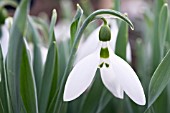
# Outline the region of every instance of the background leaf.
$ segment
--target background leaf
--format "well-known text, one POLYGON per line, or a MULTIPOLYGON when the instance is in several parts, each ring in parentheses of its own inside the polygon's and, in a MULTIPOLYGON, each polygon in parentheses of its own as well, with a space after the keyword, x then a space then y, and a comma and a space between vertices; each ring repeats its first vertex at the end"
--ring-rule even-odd
POLYGON ((162 6, 161 11, 159 17, 159 27, 158 25, 159 29, 159 36, 160 46, 161 56, 161 60, 164 56, 164 53, 165 43, 167 35, 168 27, 169 23, 168 25, 169 21, 169 13, 168 4, 166 3, 162 6))
POLYGON ((158 31, 159 33, 159 24, 158 26, 159 20, 159 15, 162 7, 165 2, 165 0, 155 0, 154 3, 155 8, 154 13, 155 17, 154 18, 154 25, 153 23, 154 27, 152 28, 154 28, 152 32, 153 33, 152 42, 152 53, 153 51, 152 56, 152 67, 153 67, 152 71, 154 72, 154 71, 160 62, 161 61, 160 50, 159 36, 158 31))
POLYGON ((170 51, 169 51, 164 58, 157 68, 153 75, 151 79, 151 81, 149 85, 149 89, 148 102, 148 107, 146 111, 147 112, 148 110, 160 95, 164 89, 167 85, 170 79, 170 68, 169 70, 170 64, 170 51))
POLYGON ((40 40, 39 42, 40 36, 37 30, 38 29, 36 29, 34 24, 35 24, 32 18, 30 16, 28 19, 28 29, 30 29, 29 35, 31 35, 33 42, 34 45, 33 50, 33 68, 35 80, 36 86, 37 91, 39 91, 40 85, 40 81, 42 77, 43 66, 41 53, 40 48, 40 40))
POLYGON ((31 66, 32 66, 30 62, 29 55, 28 57, 29 53, 27 52, 30 52, 26 49, 25 42, 23 48, 22 52, 22 56, 20 73, 20 92, 25 108, 27 112, 28 113, 38 113, 37 96, 36 88, 35 83, 34 75, 33 74, 33 70, 31 66))
POLYGON ((55 9, 53 9, 53 11, 51 21, 49 32, 49 40, 50 44, 53 43, 54 40, 55 42, 54 29, 56 23, 57 17, 57 13, 55 9))
POLYGON ((85 113, 92 113, 96 112, 97 107, 98 109, 100 98, 101 98, 104 87, 101 79, 99 71, 98 70, 95 76, 94 81, 95 82, 93 82, 91 87, 89 89, 84 95, 83 93, 84 98, 80 100, 83 100, 80 107, 80 111, 78 112, 85 113))
MULTIPOLYGON (((57 49, 56 44, 55 42, 51 44, 49 49, 48 52, 47 59, 45 65, 43 76, 41 84, 41 88, 39 94, 39 109, 41 113, 46 113, 48 103, 50 94, 50 91, 54 90, 54 91, 58 89, 56 87, 52 87, 53 78, 56 76, 57 78, 56 72, 55 74, 55 70, 58 68, 56 66, 57 62, 57 49), (55 88, 57 89, 52 89, 55 88)), ((57 81, 55 81, 55 85, 57 86, 57 81)))
POLYGON ((116 42, 116 46, 115 53, 116 54, 125 60, 126 60, 126 50, 128 38, 128 27, 127 23, 122 21, 120 25, 120 26, 117 38, 116 42))
POLYGON ((83 11, 79 5, 77 3, 77 9, 76 14, 73 19, 70 29, 71 43, 72 46, 74 41, 78 28, 79 29, 80 24, 82 15, 83 15, 83 11))
POLYGON ((6 73, 4 63, 4 59, 3 58, 1 46, 0 47, 0 102, 1 106, 2 110, 1 108, 1 113, 8 113, 9 109, 8 108, 8 97, 7 99, 8 94, 7 81, 6 77, 6 73))
POLYGON ((16 11, 15 15, 14 16, 14 21, 10 32, 10 36, 8 52, 7 59, 7 76, 9 87, 9 92, 12 106, 13 112, 18 113, 20 112, 21 106, 21 100, 19 92, 20 87, 19 83, 20 67, 21 57, 23 45, 23 39, 24 33, 27 17, 28 6, 29 0, 22 0, 21 4, 19 6, 16 11))

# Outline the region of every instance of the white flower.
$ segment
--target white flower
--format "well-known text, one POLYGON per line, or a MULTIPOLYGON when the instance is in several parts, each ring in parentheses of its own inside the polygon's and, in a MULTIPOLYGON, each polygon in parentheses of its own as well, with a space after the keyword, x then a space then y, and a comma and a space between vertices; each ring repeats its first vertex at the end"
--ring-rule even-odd
POLYGON ((59 42, 68 40, 70 37, 70 29, 69 31, 70 26, 70 22, 66 20, 61 20, 55 27, 54 31, 55 30, 54 34, 55 32, 56 41, 59 42))
MULTIPOLYGON (((75 64, 80 60, 89 54, 93 52, 94 52, 94 51, 98 44, 97 42, 99 41, 99 38, 97 37, 100 29, 102 27, 100 26, 92 32, 84 43, 81 43, 78 49, 77 53, 77 57, 75 63, 75 64)), ((110 26, 111 32, 111 36, 110 45, 113 51, 115 51, 116 42, 118 33, 118 27, 115 19, 107 19, 108 22, 110 26)), ((131 48, 129 42, 127 43, 126 52, 126 58, 128 62, 131 62, 132 57, 131 54, 131 48)))
MULTIPOLYGON (((101 36, 99 32, 99 39, 101 40, 97 40, 97 47, 96 46, 95 51, 94 51, 85 57, 76 64, 68 76, 66 84, 65 83, 64 98, 63 96, 64 101, 70 101, 75 99, 81 95, 91 84, 98 68, 100 69, 101 77, 103 82, 106 87, 115 97, 120 98, 122 99, 124 96, 124 92, 136 103, 140 105, 145 105, 146 102, 144 92, 141 84, 136 74, 129 64, 121 58, 115 54, 113 50, 110 45, 110 38, 106 38, 112 36, 108 35, 110 31, 110 29, 108 32, 106 28, 102 34, 101 36)), ((92 45, 90 46, 93 46, 93 42, 92 45)), ((96 43, 96 42, 92 41, 95 43, 96 43)), ((101 29, 100 32, 102 31, 101 29)))
POLYGON ((2 27, 2 35, 0 39, 0 43, 2 48, 3 58, 6 58, 8 49, 9 41, 9 30, 11 26, 13 21, 12 17, 9 17, 5 19, 5 23, 2 27))

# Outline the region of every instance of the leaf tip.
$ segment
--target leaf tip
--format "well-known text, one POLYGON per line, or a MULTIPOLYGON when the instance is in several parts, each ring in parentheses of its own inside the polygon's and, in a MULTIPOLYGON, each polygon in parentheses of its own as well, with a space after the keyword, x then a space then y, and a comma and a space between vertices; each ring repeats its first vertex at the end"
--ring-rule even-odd
MULTIPOLYGON (((134 30, 134 26, 130 21, 129 23, 131 30, 134 30)), ((127 18, 128 18, 128 13, 124 13, 123 15, 127 18)))
POLYGON ((164 3, 164 6, 168 7, 168 3, 164 3))
POLYGON ((81 12, 82 14, 83 12, 83 11, 79 4, 77 4, 77 10, 78 8, 81 12))
POLYGON ((53 14, 56 18, 57 17, 57 13, 56 9, 53 9, 52 13, 53 11, 52 16, 53 14))

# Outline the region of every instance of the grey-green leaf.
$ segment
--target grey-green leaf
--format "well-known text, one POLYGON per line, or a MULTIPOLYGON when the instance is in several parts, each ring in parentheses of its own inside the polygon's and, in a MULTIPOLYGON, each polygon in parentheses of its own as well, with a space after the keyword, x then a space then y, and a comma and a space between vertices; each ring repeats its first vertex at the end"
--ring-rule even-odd
POLYGON ((152 105, 156 100, 162 92, 167 85, 170 80, 170 61, 169 63, 170 59, 170 51, 169 51, 159 65, 153 75, 150 82, 149 87, 148 103, 148 107, 146 111, 148 111, 152 105))
POLYGON ((52 42, 56 40, 54 34, 54 28, 56 23, 57 17, 57 13, 55 9, 53 9, 53 11, 50 25, 49 36, 49 41, 51 43, 49 44, 54 43, 52 42))
POLYGON ((152 67, 153 68, 152 71, 156 69, 156 68, 160 62, 161 61, 161 57, 160 53, 161 53, 159 40, 159 36, 158 32, 159 30, 159 26, 158 28, 159 24, 158 25, 159 21, 159 15, 162 7, 165 1, 166 0, 155 0, 154 3, 155 8, 154 13, 155 14, 154 21, 154 25, 153 23, 154 27, 153 31, 152 44, 152 52, 153 50, 152 55, 152 64, 153 62, 152 67))
POLYGON ((41 88, 39 94, 39 107, 40 113, 46 113, 51 92, 51 90, 57 91, 55 90, 57 90, 56 85, 57 87, 57 83, 55 80, 53 83, 53 79, 56 80, 57 76, 57 71, 56 73, 57 68, 56 68, 58 59, 57 54, 57 49, 56 44, 54 41, 50 46, 50 47, 48 51, 47 59, 45 65, 43 76, 41 84, 41 88), (54 85, 55 83, 55 87, 54 85))
POLYGON ((34 46, 33 53, 33 68, 34 74, 36 85, 37 91, 39 91, 40 83, 40 81, 42 77, 42 73, 43 67, 42 62, 42 58, 41 53, 40 46, 39 42, 40 44, 39 38, 40 40, 40 36, 37 29, 35 28, 35 24, 32 18, 30 16, 28 19, 28 29, 30 30, 29 35, 29 37, 30 35, 33 41, 34 46))
POLYGON ((10 37, 8 50, 7 61, 7 78, 9 85, 9 92, 11 99, 12 108, 15 113, 19 113, 21 107, 21 103, 19 91, 20 87, 19 89, 20 84, 19 86, 20 65, 22 53, 23 43, 23 39, 26 23, 28 11, 28 8, 29 0, 22 0, 21 4, 19 6, 16 11, 15 15, 14 16, 14 20, 10 33, 10 37))
POLYGON ((102 96, 102 92, 105 87, 104 86, 101 80, 100 74, 98 70, 96 74, 95 76, 96 76, 92 85, 92 86, 89 91, 86 95, 84 95, 85 97, 81 104, 80 108, 80 112, 83 113, 94 113, 98 107, 99 106, 99 102, 102 100, 100 100, 102 96))
MULTIPOLYGON (((54 65, 53 69, 54 67, 52 78, 51 88, 49 93, 48 102, 47 110, 45 111, 48 111, 50 109, 54 109, 54 105, 50 106, 53 102, 57 94, 58 94, 57 91, 58 85, 57 87, 58 81, 59 68, 58 59, 58 49, 56 45, 55 46, 55 50, 54 61, 54 65)), ((54 32, 54 28, 56 23, 57 17, 57 13, 55 9, 54 8, 52 15, 51 22, 50 26, 49 35, 50 46, 54 44, 56 41, 55 35, 54 32)))
POLYGON ((168 22, 169 24, 169 12, 168 5, 166 2, 162 7, 159 17, 159 24, 158 29, 159 27, 159 33, 158 31, 159 35, 160 46, 161 56, 161 60, 164 56, 164 51, 166 38, 168 29, 168 24, 169 26, 168 22))
POLYGON ((120 25, 120 26, 117 38, 116 45, 115 54, 116 54, 125 60, 126 60, 126 50, 128 38, 128 24, 127 23, 122 21, 120 25))
POLYGON ((82 14, 83 16, 83 11, 79 5, 77 3, 77 11, 75 17, 73 19, 70 29, 71 42, 71 46, 74 42, 75 36, 76 36, 76 32, 77 32, 80 25, 82 14))
POLYGON ((33 69, 29 59, 29 51, 26 49, 25 44, 24 44, 22 52, 22 56, 20 73, 20 92, 22 99, 23 102, 26 110, 27 112, 28 113, 38 113, 37 96, 35 81, 33 73, 33 69))
POLYGON ((4 58, 3 60, 1 45, 0 47, 0 102, 2 103, 0 103, 3 109, 2 108, 3 112, 1 113, 8 113, 9 109, 8 111, 8 100, 7 97, 8 95, 7 92, 8 94, 7 90, 8 92, 7 85, 6 72, 4 66, 5 68, 4 63, 4 58))

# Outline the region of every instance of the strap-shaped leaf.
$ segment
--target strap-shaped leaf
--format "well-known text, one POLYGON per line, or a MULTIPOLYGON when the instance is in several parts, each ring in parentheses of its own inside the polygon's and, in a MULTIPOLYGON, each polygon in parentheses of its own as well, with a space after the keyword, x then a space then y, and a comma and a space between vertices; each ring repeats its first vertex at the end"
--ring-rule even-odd
MULTIPOLYGON (((51 86, 50 93, 48 101, 48 110, 50 106, 50 105, 53 101, 58 91, 58 86, 59 88, 58 84, 59 76, 58 77, 59 73, 59 66, 58 53, 58 49, 56 45, 55 48, 56 46, 55 51, 56 51, 55 56, 54 68, 53 72, 53 76, 51 86)), ((53 32, 53 37, 54 37, 54 33, 53 32)), ((56 38, 52 38, 54 39, 56 38)))
POLYGON ((1 45, 0 47, 0 103, 2 107, 2 113, 8 113, 9 109, 8 111, 8 101, 7 97, 8 93, 7 90, 8 92, 7 85, 6 72, 4 66, 5 68, 4 63, 4 58, 3 60, 1 45))
POLYGON ((43 68, 42 59, 40 48, 39 42, 40 36, 38 33, 38 32, 34 25, 35 24, 32 18, 30 16, 28 19, 28 28, 29 28, 31 32, 28 34, 32 36, 33 44, 34 44, 33 55, 33 68, 35 79, 37 91, 39 91, 40 83, 40 81, 42 77, 42 72, 43 68))
POLYGON ((31 66, 30 60, 28 54, 29 56, 29 51, 27 49, 25 45, 25 42, 23 47, 22 54, 22 58, 20 68, 21 66, 20 71, 20 92, 22 99, 23 102, 26 110, 27 112, 28 113, 38 113, 37 96, 35 81, 33 73, 33 68, 31 66))
POLYGON ((152 36, 152 49, 153 53, 152 58, 153 65, 152 63, 153 66, 152 67, 154 71, 160 62, 161 60, 160 52, 161 53, 160 49, 159 36, 158 32, 159 30, 159 23, 158 25, 159 21, 159 15, 162 7, 165 1, 166 0, 155 0, 154 3, 155 8, 154 13, 155 16, 154 21, 153 38, 152 36))
POLYGON ((164 53, 165 43, 167 35, 168 27, 169 23, 168 25, 169 21, 169 12, 168 5, 166 2, 162 7, 159 17, 159 28, 158 26, 159 30, 159 33, 158 31, 159 35, 160 46, 161 56, 161 60, 164 56, 164 53))
POLYGON ((91 88, 90 88, 89 92, 86 92, 88 93, 84 95, 84 100, 83 98, 84 102, 83 100, 80 107, 80 112, 83 113, 94 113, 94 112, 96 113, 96 109, 99 108, 100 103, 102 95, 104 94, 100 92, 102 92, 104 88, 103 88, 104 86, 101 80, 100 74, 98 73, 96 73, 96 75, 94 83, 93 83, 91 88))
POLYGON ((144 112, 148 112, 152 105, 160 95, 167 85, 169 83, 170 79, 170 51, 169 51, 164 58, 157 68, 152 77, 149 85, 149 89, 148 102, 148 107, 146 111, 144 112))
POLYGON ((22 0, 21 4, 19 6, 16 11, 15 15, 14 16, 14 21, 11 29, 10 36, 8 52, 7 59, 7 76, 9 88, 9 93, 11 101, 13 112, 18 113, 20 112, 21 106, 21 102, 20 93, 19 89, 20 89, 19 81, 20 65, 22 53, 23 43, 23 36, 24 34, 28 11, 28 6, 29 0, 22 0))
POLYGON ((58 75, 56 71, 57 69, 58 60, 57 51, 56 43, 54 41, 50 46, 48 52, 47 59, 45 65, 43 76, 41 83, 41 88, 39 94, 39 109, 41 113, 46 113, 47 108, 48 106, 48 102, 52 100, 50 97, 52 96, 49 94, 54 94, 57 89, 57 77, 58 75))
MULTIPOLYGON (((49 109, 54 109, 54 104, 53 107, 49 105, 51 105, 52 104, 55 98, 58 93, 57 94, 58 90, 58 83, 59 77, 58 79, 59 70, 58 55, 58 50, 57 46, 55 46, 56 48, 55 53, 56 51, 55 56, 55 60, 54 69, 52 81, 51 86, 50 92, 48 100, 48 107, 47 111, 49 109), (52 108, 48 108, 50 107, 52 108)), ((49 34, 50 40, 50 45, 52 45, 55 41, 56 43, 56 40, 54 32, 54 28, 56 23, 57 17, 57 13, 55 9, 53 9, 53 11, 51 21, 49 34)))
POLYGON ((82 14, 83 16, 83 11, 79 5, 77 3, 77 9, 76 14, 73 19, 70 29, 71 42, 71 46, 73 44, 76 34, 80 25, 82 14))
POLYGON ((53 11, 50 25, 49 36, 49 41, 51 43, 49 44, 54 43, 52 42, 56 40, 54 34, 54 28, 56 23, 57 17, 57 13, 55 9, 53 9, 53 11))
POLYGON ((116 45, 115 53, 119 56, 125 60, 126 60, 126 50, 128 38, 128 27, 127 23, 126 23, 122 21, 120 25, 120 26, 117 38, 116 45))

